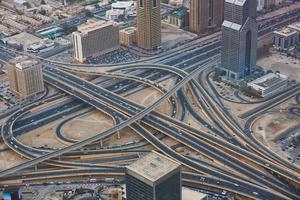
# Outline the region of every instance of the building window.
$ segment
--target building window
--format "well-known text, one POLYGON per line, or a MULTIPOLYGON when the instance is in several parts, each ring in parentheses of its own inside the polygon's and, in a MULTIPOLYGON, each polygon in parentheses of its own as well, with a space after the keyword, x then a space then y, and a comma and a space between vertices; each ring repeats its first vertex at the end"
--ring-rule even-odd
POLYGON ((143 7, 143 0, 140 0, 140 7, 143 7))
POLYGON ((157 7, 157 0, 153 0, 153 7, 157 7))

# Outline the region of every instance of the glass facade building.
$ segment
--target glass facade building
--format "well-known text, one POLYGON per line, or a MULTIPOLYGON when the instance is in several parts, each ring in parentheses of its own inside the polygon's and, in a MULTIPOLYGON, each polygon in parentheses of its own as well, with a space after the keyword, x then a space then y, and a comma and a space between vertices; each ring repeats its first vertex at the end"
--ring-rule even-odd
POLYGON ((144 157, 127 167, 126 174, 126 199, 129 200, 181 200, 181 173, 180 164, 177 163, 157 153, 150 153, 144 157))
POLYGON ((256 20, 256 6, 257 2, 252 0, 226 0, 225 3, 224 17, 224 21, 222 25, 222 32, 221 55, 221 67, 222 75, 226 76, 227 79, 239 80, 244 78, 246 76, 252 74, 255 70, 256 64, 257 44, 258 28, 256 20))

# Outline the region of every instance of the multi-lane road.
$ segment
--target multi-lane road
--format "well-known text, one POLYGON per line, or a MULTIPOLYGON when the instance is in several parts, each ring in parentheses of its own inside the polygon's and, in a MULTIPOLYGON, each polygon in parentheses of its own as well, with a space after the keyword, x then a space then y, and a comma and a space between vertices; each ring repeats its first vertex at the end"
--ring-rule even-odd
MULTIPOLYGON (((220 34, 216 33, 206 41, 195 40, 160 55, 145 59, 141 62, 113 66, 68 64, 53 61, 43 58, 38 58, 45 65, 43 71, 45 81, 49 84, 70 95, 70 97, 55 95, 33 103, 17 111, 7 118, 2 127, 2 138, 8 147, 29 160, 24 163, 0 172, 0 181, 11 180, 29 180, 69 176, 79 176, 89 174, 99 175, 124 176, 124 167, 110 163, 121 162, 128 162, 137 159, 137 153, 146 152, 145 146, 150 145, 159 151, 181 163, 184 167, 183 178, 184 184, 200 188, 204 186, 217 191, 225 190, 240 196, 255 199, 299 199, 300 169, 275 154, 254 141, 252 137, 234 119, 223 107, 222 102, 204 87, 205 82, 197 81, 198 75, 207 69, 217 65, 220 48, 220 34), (95 109, 101 110, 112 118, 115 126, 109 130, 82 141, 68 140, 61 132, 61 126, 74 118, 90 112, 95 109), (26 145, 19 141, 17 136, 61 118, 75 113, 79 114, 65 120, 57 128, 56 133, 59 140, 69 145, 65 148, 56 149, 33 147, 26 145), (95 148, 90 144, 100 143, 105 139, 119 133, 121 129, 128 126, 143 138, 132 143, 106 148, 95 148), (127 96, 141 90, 149 86, 161 92, 162 97, 147 108, 126 99, 127 96), (170 138, 191 151, 203 156, 197 158, 192 155, 179 153, 163 141, 164 136, 170 138), (107 154, 115 155, 107 159, 96 159, 95 161, 80 159, 83 155, 107 154), (171 108, 169 115, 164 114, 154 111, 163 101, 168 101, 171 108), (176 78, 176 85, 168 91, 159 84, 168 78, 176 78), (187 124, 185 120, 189 114, 204 128, 199 130, 187 124), (40 172, 32 172, 32 167, 41 167, 40 163, 57 168, 56 170, 44 170, 40 172), (89 81, 85 80, 74 74, 94 75, 106 77, 89 81), (195 106, 201 109, 201 113, 195 110, 195 106), (54 105, 48 103, 62 100, 54 105), (39 107, 43 107, 39 112, 34 111, 39 107), (149 131, 146 127, 150 127, 155 133, 149 131), (183 52, 178 54, 179 49, 183 52)), ((265 36, 273 30, 299 18, 299 13, 287 13, 284 18, 276 18, 263 21, 260 26, 260 36, 265 36)), ((264 104, 264 109, 274 106, 276 102, 286 100, 279 95, 278 99, 272 99, 264 104)), ((18 54, 3 48, 2 59, 12 58, 18 54)), ((257 114, 257 109, 244 114, 246 117, 257 114)), ((295 86, 290 95, 296 95, 299 86, 295 86)), ((294 107, 292 112, 297 112, 294 107)))

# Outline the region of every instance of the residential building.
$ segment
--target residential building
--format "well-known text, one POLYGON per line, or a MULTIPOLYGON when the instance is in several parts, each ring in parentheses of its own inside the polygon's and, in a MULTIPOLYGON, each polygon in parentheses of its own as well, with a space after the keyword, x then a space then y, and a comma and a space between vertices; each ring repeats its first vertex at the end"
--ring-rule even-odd
POLYGON ((76 61, 81 62, 85 62, 87 58, 98 56, 110 52, 119 48, 119 27, 112 22, 105 21, 101 21, 89 20, 86 24, 79 26, 77 31, 72 33, 72 38, 74 49, 74 56, 76 61))
POLYGON ((126 172, 126 194, 127 200, 181 200, 181 169, 180 164, 161 154, 154 152, 152 152, 147 155, 141 158, 132 164, 127 167, 126 172))
POLYGON ((134 45, 132 44, 136 43, 136 28, 134 27, 130 27, 120 30, 120 43, 124 45, 129 46, 134 45))
POLYGON ((32 60, 28 60, 20 62, 13 65, 9 65, 7 66, 10 85, 10 89, 17 94, 23 98, 31 97, 36 95, 44 91, 44 85, 43 81, 41 65, 38 61, 32 60))
POLYGON ((273 32, 274 36, 273 37, 273 46, 276 50, 286 52, 291 51, 296 48, 295 47, 297 42, 297 39, 299 39, 299 35, 298 35, 297 31, 290 28, 286 28, 276 31, 273 32))
POLYGON ((151 50, 151 49, 155 49, 161 46, 161 5, 160 0, 138 0, 137 3, 137 45, 141 48, 151 50))
POLYGON ((202 33, 206 31, 211 28, 214 28, 218 26, 221 26, 223 20, 224 6, 224 0, 190 0, 190 11, 189 28, 191 32, 198 33, 202 33))
POLYGON ((251 74, 255 71, 256 65, 257 44, 258 30, 258 26, 256 20, 256 1, 250 0, 225 0, 225 12, 224 17, 225 19, 222 25, 221 57, 221 63, 220 67, 224 78, 234 80, 241 80, 246 76, 251 74))
POLYGON ((247 86, 257 91, 260 96, 263 97, 269 96, 287 87, 288 81, 288 77, 284 75, 277 73, 268 73, 268 74, 253 81, 248 83, 247 86))

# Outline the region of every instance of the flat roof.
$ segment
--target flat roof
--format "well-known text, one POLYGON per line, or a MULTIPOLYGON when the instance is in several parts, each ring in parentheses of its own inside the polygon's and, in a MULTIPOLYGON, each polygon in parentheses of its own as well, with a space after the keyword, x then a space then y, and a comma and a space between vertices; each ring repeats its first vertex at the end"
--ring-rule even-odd
POLYGON ((295 30, 300 31, 300 22, 295 22, 297 23, 294 23, 288 26, 290 28, 295 30))
POLYGON ((134 27, 128 27, 126 28, 119 31, 121 32, 132 33, 137 29, 134 27))
POLYGON ((41 38, 35 36, 26 32, 21 32, 21 33, 14 35, 10 37, 4 38, 1 40, 5 43, 14 43, 18 44, 25 45, 33 43, 37 43, 37 42, 41 41, 41 38))
POLYGON ((226 2, 241 6, 243 6, 245 4, 246 0, 226 0, 226 2))
POLYGON ((151 181, 152 182, 154 182, 158 180, 168 174, 172 172, 180 167, 180 164, 173 160, 165 156, 154 151, 139 159, 127 167, 129 170, 151 181))
POLYGON ((23 61, 19 63, 18 63, 14 66, 17 66, 15 67, 21 70, 31 67, 39 63, 37 62, 39 61, 33 60, 25 60, 27 61, 23 61))
POLYGON ((277 74, 273 73, 269 73, 249 83, 249 85, 257 85, 263 88, 267 88, 277 83, 282 81, 287 80, 287 76, 281 74, 275 73, 277 74))
POLYGON ((286 37, 291 36, 298 33, 297 32, 297 31, 294 30, 290 28, 286 28, 279 30, 273 32, 276 34, 281 35, 286 37))
POLYGON ((133 1, 117 1, 116 3, 112 3, 112 8, 118 9, 122 9, 130 7, 130 6, 134 6, 135 4, 135 2, 133 1))
POLYGON ((85 33, 84 34, 89 32, 97 30, 102 28, 105 27, 113 25, 113 22, 109 21, 101 20, 95 21, 97 20, 88 20, 86 23, 79 26, 77 32, 81 33, 85 33))
POLYGON ((236 23, 235 23, 225 20, 222 25, 223 26, 233 29, 239 31, 241 29, 241 25, 240 25, 236 23))

